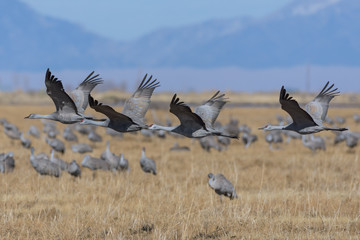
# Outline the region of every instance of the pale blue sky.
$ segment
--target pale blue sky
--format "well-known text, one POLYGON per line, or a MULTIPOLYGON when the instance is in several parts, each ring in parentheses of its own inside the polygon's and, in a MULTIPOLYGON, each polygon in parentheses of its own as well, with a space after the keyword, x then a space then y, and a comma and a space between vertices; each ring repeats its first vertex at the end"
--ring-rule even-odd
POLYGON ((122 0, 37 0, 20 0, 26 3, 39 12, 46 15, 62 19, 79 24, 90 31, 115 40, 132 40, 160 28, 182 26, 206 21, 212 19, 224 19, 245 16, 256 17, 263 17, 279 9, 293 0, 196 0, 184 0, 180 1, 162 0, 149 1, 145 0, 126 1, 122 0))

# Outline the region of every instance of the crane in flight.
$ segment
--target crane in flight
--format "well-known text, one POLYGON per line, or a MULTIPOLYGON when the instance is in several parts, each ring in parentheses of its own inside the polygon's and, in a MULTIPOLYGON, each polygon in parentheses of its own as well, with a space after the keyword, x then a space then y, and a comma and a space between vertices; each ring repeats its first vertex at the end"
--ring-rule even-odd
POLYGON ((191 108, 184 103, 185 102, 180 102, 180 100, 175 93, 170 104, 170 112, 177 116, 180 121, 180 125, 167 127, 154 124, 149 125, 149 129, 154 130, 162 130, 175 133, 191 138, 201 138, 212 135, 234 138, 238 139, 237 136, 228 135, 222 132, 215 130, 214 124, 221 110, 226 103, 226 98, 224 98, 225 94, 220 94, 219 96, 220 91, 217 91, 210 99, 200 106, 196 107, 194 112, 192 112, 191 108))
POLYGON ((150 99, 155 89, 160 86, 157 80, 158 79, 152 80, 152 74, 147 80, 147 73, 143 79, 136 91, 133 94, 125 103, 124 107, 121 113, 116 111, 111 107, 107 105, 104 105, 96 100, 89 94, 89 103, 90 107, 96 111, 106 115, 107 119, 103 121, 96 121, 89 119, 84 118, 79 124, 86 125, 92 125, 105 127, 110 128, 116 131, 121 132, 129 132, 138 131, 144 128, 148 128, 148 127, 145 121, 145 115, 150 105, 150 99))
POLYGON ((74 98, 72 99, 65 91, 62 82, 52 74, 48 68, 47 70, 45 78, 46 91, 48 95, 53 101, 56 107, 56 111, 50 114, 45 115, 35 114, 31 114, 24 118, 33 119, 47 119, 51 120, 58 121, 64 124, 70 124, 74 123, 79 122, 84 118, 92 118, 84 115, 84 112, 88 104, 88 97, 90 93, 95 87, 97 85, 103 83, 102 79, 98 77, 99 74, 93 76, 94 71, 90 73, 86 79, 74 90, 70 93, 74 98))
POLYGON ((323 125, 327 114, 330 101, 336 96, 338 96, 337 88, 333 89, 334 84, 328 87, 329 83, 328 81, 319 94, 309 103, 305 106, 305 110, 301 108, 296 100, 289 96, 284 87, 282 86, 279 99, 282 109, 286 111, 292 118, 293 122, 289 124, 284 126, 280 126, 266 125, 260 128, 266 131, 277 130, 287 130, 294 131, 298 133, 303 135, 316 133, 324 130, 337 131, 342 131, 349 130, 346 128, 330 128, 323 125))

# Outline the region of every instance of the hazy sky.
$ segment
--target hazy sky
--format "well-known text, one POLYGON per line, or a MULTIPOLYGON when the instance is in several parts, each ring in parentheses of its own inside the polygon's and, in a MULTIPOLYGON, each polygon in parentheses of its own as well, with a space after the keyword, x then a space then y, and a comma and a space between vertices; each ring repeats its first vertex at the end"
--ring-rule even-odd
POLYGON ((63 0, 59 1, 49 0, 20 0, 26 3, 39 12, 46 15, 70 21, 79 24, 89 31, 117 40, 131 40, 160 28, 180 26, 202 22, 212 19, 221 19, 232 18, 241 16, 262 17, 270 13, 279 9, 292 0, 205 0, 184 0, 180 1, 158 0, 153 1, 143 0, 130 1, 118 0, 63 0))

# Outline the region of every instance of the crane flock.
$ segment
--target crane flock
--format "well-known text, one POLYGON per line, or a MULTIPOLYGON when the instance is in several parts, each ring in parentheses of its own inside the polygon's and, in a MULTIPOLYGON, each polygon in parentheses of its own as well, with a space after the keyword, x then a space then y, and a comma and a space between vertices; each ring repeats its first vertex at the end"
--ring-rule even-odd
MULTIPOLYGON (((25 119, 43 119, 44 127, 43 132, 47 133, 46 142, 52 148, 50 158, 46 153, 34 154, 35 150, 30 139, 14 125, 1 118, 1 123, 4 127, 4 133, 13 140, 20 139, 23 147, 31 149, 30 160, 32 166, 39 174, 60 177, 63 170, 75 177, 81 177, 81 169, 74 159, 70 164, 55 156, 56 152, 65 153, 65 143, 56 137, 60 133, 50 120, 66 124, 72 124, 77 123, 75 128, 69 126, 64 129, 63 138, 69 142, 73 142, 72 151, 79 153, 92 153, 92 146, 84 143, 80 143, 75 131, 88 136, 88 139, 94 143, 102 141, 102 137, 94 131, 96 126, 105 127, 107 133, 121 138, 123 133, 140 131, 144 136, 150 137, 155 136, 154 132, 158 132, 157 137, 165 138, 165 132, 180 137, 198 139, 202 147, 207 151, 214 149, 218 151, 224 151, 230 143, 230 139, 238 139, 240 134, 245 147, 248 148, 258 140, 258 136, 246 125, 238 126, 238 120, 232 119, 225 127, 215 121, 228 100, 222 92, 218 91, 210 98, 192 111, 188 105, 181 101, 177 94, 174 94, 170 102, 170 113, 174 114, 180 121, 179 125, 171 126, 171 121, 165 126, 156 123, 149 124, 145 121, 145 116, 150 106, 150 101, 155 89, 159 87, 161 82, 146 74, 136 90, 125 102, 122 112, 116 111, 113 107, 101 103, 91 95, 91 91, 98 85, 104 82, 100 76, 91 72, 69 95, 65 92, 62 82, 47 69, 45 76, 46 93, 53 101, 56 111, 47 115, 30 113, 25 119), (106 118, 98 119, 84 113, 88 105, 93 110, 106 116, 106 118)), ((291 139, 301 139, 304 146, 310 149, 315 153, 317 149, 326 150, 324 138, 312 136, 313 134, 322 131, 332 131, 336 133, 335 144, 345 141, 349 148, 356 147, 360 134, 350 132, 347 128, 328 127, 323 124, 329 119, 327 115, 330 101, 340 93, 328 81, 318 95, 303 108, 289 95, 283 85, 280 91, 279 101, 282 109, 291 116, 291 122, 284 126, 284 117, 276 116, 281 125, 272 125, 268 124, 258 129, 270 131, 264 138, 269 144, 270 150, 274 150, 273 144, 282 144, 282 134, 288 138, 287 145, 291 139)), ((122 152, 119 156, 110 151, 110 142, 107 140, 105 152, 98 158, 86 154, 80 166, 93 170, 130 171, 129 163, 122 152)), ((208 184, 219 196, 223 195, 233 199, 238 197, 232 183, 221 173, 215 175, 210 172, 208 184)), ((145 155, 145 148, 142 147, 141 156, 139 161, 141 169, 145 172, 157 175, 157 170, 155 161, 145 155)), ((14 153, 0 153, 0 172, 12 172, 15 166, 14 153)), ((31 126, 27 134, 39 139, 41 134, 35 126, 31 126)), ((176 142, 170 151, 188 152, 192 150, 186 146, 180 147, 176 142)), ((354 121, 360 122, 360 115, 354 115, 354 121)), ((156 115, 152 118, 157 120, 156 115)))

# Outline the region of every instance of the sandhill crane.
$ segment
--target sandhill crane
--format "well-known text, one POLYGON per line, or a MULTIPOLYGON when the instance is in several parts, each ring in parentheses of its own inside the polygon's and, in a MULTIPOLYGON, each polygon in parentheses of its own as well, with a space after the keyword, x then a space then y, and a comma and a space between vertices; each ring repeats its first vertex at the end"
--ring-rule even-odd
POLYGON ((268 141, 269 145, 269 149, 272 150, 273 150, 273 144, 276 143, 282 143, 283 141, 283 137, 282 139, 281 132, 279 131, 273 131, 271 132, 267 134, 266 133, 265 139, 267 143, 268 141))
POLYGON ((113 169, 117 169, 119 168, 120 158, 114 154, 110 151, 109 142, 108 140, 106 143, 106 148, 104 157, 105 161, 107 161, 111 167, 113 169))
POLYGON ((65 146, 64 142, 61 141, 61 140, 54 138, 56 139, 52 139, 46 138, 46 141, 52 148, 53 149, 58 152, 64 153, 65 151, 65 146))
POLYGON ((93 142, 102 142, 102 138, 100 134, 96 133, 95 129, 91 129, 88 135, 88 139, 93 142))
POLYGON ((86 126, 79 124, 81 123, 77 123, 73 126, 75 126, 75 130, 79 132, 80 134, 84 135, 88 135, 90 133, 91 129, 91 127, 90 126, 86 126))
POLYGON ((4 153, 0 154, 0 171, 1 173, 5 173, 12 172, 13 171, 15 167, 15 163, 14 156, 12 152, 8 152, 10 153, 4 153))
POLYGON ((119 170, 129 170, 129 164, 128 160, 124 158, 124 154, 121 153, 120 158, 119 166, 119 170))
POLYGON ((346 135, 346 141, 345 139, 347 147, 349 147, 351 149, 355 147, 356 145, 357 147, 358 142, 358 138, 353 135, 351 133, 346 135))
POLYGON ((61 171, 59 167, 55 164, 51 162, 46 154, 42 153, 35 156, 34 153, 34 149, 32 146, 31 150, 30 161, 33 167, 36 171, 42 175, 48 175, 58 177, 62 176, 61 175, 61 171))
POLYGON ((81 144, 73 144, 72 146, 72 150, 73 152, 82 153, 92 152, 93 150, 91 146, 87 144, 83 143, 79 143, 81 144))
POLYGON ((235 136, 238 137, 240 132, 244 130, 245 129, 241 128, 245 126, 243 125, 239 127, 239 121, 235 119, 230 119, 229 123, 228 123, 223 127, 224 131, 227 135, 235 136))
POLYGON ((69 124, 79 122, 85 117, 83 113, 88 104, 88 96, 92 89, 97 85, 103 82, 100 78, 96 78, 100 75, 91 76, 95 72, 92 72, 72 93, 74 100, 66 93, 63 87, 61 80, 52 75, 48 68, 45 77, 46 92, 53 101, 56 107, 56 111, 50 114, 46 115, 35 114, 31 114, 24 118, 33 119, 47 119, 62 122, 60 123, 69 124))
POLYGON ((312 134, 308 136, 303 135, 302 138, 303 145, 307 147, 313 151, 314 153, 317 149, 322 150, 326 150, 326 147, 324 139, 319 136, 315 137, 312 134))
POLYGON ((219 96, 220 91, 218 91, 207 101, 202 105, 196 108, 194 113, 190 108, 190 107, 181 102, 175 93, 170 104, 170 112, 177 116, 180 121, 180 125, 171 127, 162 126, 154 124, 150 125, 149 129, 154 130, 163 130, 176 133, 190 138, 200 138, 208 136, 213 135, 228 137, 233 138, 237 138, 237 136, 233 136, 227 135, 214 129, 214 124, 222 108, 226 103, 225 94, 220 94, 219 96))
POLYGON ((69 174, 75 177, 81 177, 81 169, 80 167, 74 159, 69 165, 68 163, 67 171, 69 174))
POLYGON ((26 139, 23 133, 21 133, 20 138, 22 146, 26 148, 30 148, 31 146, 31 140, 27 138, 26 139))
POLYGON ((180 151, 178 152, 186 151, 190 151, 190 148, 186 146, 179 146, 179 145, 176 141, 173 146, 173 147, 170 148, 170 151, 180 151))
POLYGON ((78 137, 77 136, 70 127, 67 127, 64 129, 63 136, 66 141, 72 142, 76 142, 78 141, 78 137))
POLYGON ((145 115, 149 107, 150 103, 150 99, 155 88, 159 86, 159 82, 157 82, 157 79, 151 81, 152 77, 151 75, 147 81, 147 73, 143 79, 138 88, 134 93, 125 103, 122 113, 117 112, 111 107, 107 105, 103 105, 96 100, 93 99, 91 95, 89 95, 89 104, 91 108, 98 112, 102 113, 109 118, 104 121, 96 121, 88 119, 83 119, 82 124, 87 124, 111 128, 119 132, 131 132, 140 130, 148 127, 145 122, 145 115))
POLYGON ((216 139, 215 136, 209 136, 201 138, 200 137, 199 142, 201 147, 208 152, 210 152, 211 148, 213 148, 220 152, 221 150, 222 152, 223 148, 216 139))
POLYGON ((59 158, 56 158, 54 154, 54 149, 52 149, 51 151, 50 160, 49 158, 50 162, 51 162, 57 165, 60 169, 60 170, 65 171, 66 171, 68 167, 68 163, 63 160, 59 158))
POLYGON ((143 146, 142 151, 142 157, 140 159, 140 165, 143 171, 147 173, 151 173, 155 175, 157 174, 156 166, 155 162, 151 159, 146 157, 145 153, 145 149, 143 146))
POLYGON ((245 148, 248 148, 251 144, 252 143, 257 141, 258 139, 259 138, 255 135, 250 133, 244 132, 241 138, 242 138, 242 140, 245 146, 245 148))
POLYGON ((40 132, 36 126, 32 125, 31 125, 28 131, 28 135, 29 134, 34 137, 36 138, 40 138, 40 132))
POLYGON ((56 137, 59 133, 59 132, 56 127, 56 122, 54 122, 46 120, 42 120, 44 126, 43 127, 43 132, 46 133, 49 138, 56 138, 56 137))
POLYGON ((305 110, 300 107, 296 100, 292 99, 286 91, 283 85, 282 86, 279 99, 282 109, 286 111, 292 118, 293 122, 287 125, 283 126, 277 126, 267 125, 258 129, 263 129, 267 131, 274 130, 288 130, 297 132, 300 134, 307 134, 316 133, 325 130, 340 131, 344 131, 348 129, 344 128, 330 128, 323 125, 323 121, 325 120, 328 110, 329 102, 340 93, 335 91, 338 89, 331 89, 335 85, 333 84, 328 88, 329 83, 328 81, 319 94, 315 97, 313 101, 309 103, 305 106, 305 110))
POLYGON ((103 170, 110 170, 111 168, 108 162, 105 161, 99 158, 92 157, 89 155, 85 155, 82 162, 81 161, 81 166, 88 168, 92 170, 102 169, 103 170))
POLYGON ((215 175, 211 173, 208 174, 209 180, 208 182, 210 187, 215 190, 215 192, 220 196, 220 200, 222 203, 222 199, 221 196, 223 195, 230 198, 231 200, 238 197, 236 193, 235 189, 233 185, 224 175, 220 173, 215 175))
POLYGON ((14 125, 10 123, 7 123, 7 122, 3 124, 4 126, 4 132, 9 138, 14 139, 20 139, 21 133, 18 128, 14 125))

